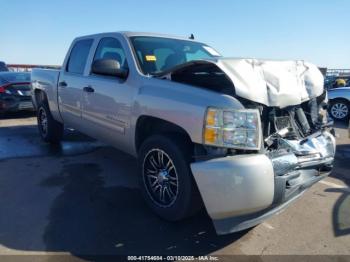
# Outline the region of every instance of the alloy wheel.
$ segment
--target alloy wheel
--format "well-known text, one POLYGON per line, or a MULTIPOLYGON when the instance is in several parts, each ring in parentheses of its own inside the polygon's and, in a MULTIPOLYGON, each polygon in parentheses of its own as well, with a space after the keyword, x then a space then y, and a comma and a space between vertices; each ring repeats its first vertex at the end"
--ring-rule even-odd
POLYGON ((346 104, 339 102, 334 104, 333 104, 331 108, 331 113, 334 118, 339 119, 343 119, 348 116, 349 110, 346 104))
POLYGON ((172 160, 163 150, 159 149, 151 149, 146 155, 143 162, 143 179, 147 192, 154 203, 161 207, 168 207, 174 204, 177 198, 179 190, 178 175, 174 164, 172 160))

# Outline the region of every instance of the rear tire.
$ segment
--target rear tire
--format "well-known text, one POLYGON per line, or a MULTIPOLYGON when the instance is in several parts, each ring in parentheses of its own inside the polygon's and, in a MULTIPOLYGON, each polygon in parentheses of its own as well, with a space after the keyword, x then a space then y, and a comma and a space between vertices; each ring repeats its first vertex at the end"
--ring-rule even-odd
POLYGON ((186 218, 198 212, 202 206, 202 202, 190 169, 191 153, 189 146, 181 138, 175 137, 170 138, 159 135, 154 135, 147 139, 141 146, 139 151, 138 164, 140 176, 141 190, 147 204, 157 215, 166 220, 171 221, 178 221, 186 218))
POLYGON ((41 137, 45 142, 53 144, 58 144, 62 140, 64 127, 61 123, 57 121, 53 118, 46 101, 44 101, 38 106, 37 113, 38 128, 41 137))

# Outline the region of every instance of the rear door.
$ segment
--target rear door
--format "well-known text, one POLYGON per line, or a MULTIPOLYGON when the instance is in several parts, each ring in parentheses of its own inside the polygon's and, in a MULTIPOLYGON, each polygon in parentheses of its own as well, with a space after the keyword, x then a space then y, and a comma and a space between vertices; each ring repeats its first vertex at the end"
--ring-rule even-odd
POLYGON ((88 59, 93 42, 93 39, 84 39, 76 41, 71 49, 70 54, 65 67, 61 72, 58 84, 58 102, 60 110, 61 115, 65 123, 69 126, 74 127, 78 127, 81 125, 82 115, 81 106, 82 108, 82 97, 83 89, 86 85, 86 78, 84 75, 85 70, 88 59))

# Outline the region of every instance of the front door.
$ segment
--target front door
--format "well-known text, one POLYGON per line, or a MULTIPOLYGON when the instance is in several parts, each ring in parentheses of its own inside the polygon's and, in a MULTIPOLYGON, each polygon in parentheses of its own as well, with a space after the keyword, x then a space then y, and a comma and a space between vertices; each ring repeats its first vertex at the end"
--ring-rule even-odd
MULTIPOLYGON (((122 79, 117 77, 111 76, 96 75, 91 73, 88 77, 88 88, 83 92, 82 103, 82 116, 87 134, 94 136, 102 140, 117 146, 121 149, 128 146, 129 142, 129 133, 131 110, 131 103, 133 95, 133 89, 129 83, 129 79, 122 79)), ((118 39, 111 37, 106 37, 101 39, 98 45, 94 56, 93 61, 100 59, 112 59, 117 60, 122 67, 128 68, 125 53, 118 39)))

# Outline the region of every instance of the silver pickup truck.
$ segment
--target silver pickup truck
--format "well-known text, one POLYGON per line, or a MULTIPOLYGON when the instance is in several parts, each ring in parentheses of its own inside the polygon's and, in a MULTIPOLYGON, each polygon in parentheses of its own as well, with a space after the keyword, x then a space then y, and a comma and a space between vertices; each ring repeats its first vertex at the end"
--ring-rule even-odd
POLYGON ((304 193, 306 189, 329 174, 332 168, 336 145, 326 108, 327 96, 323 87, 323 76, 315 65, 302 61, 282 61, 224 58, 212 47, 190 39, 148 33, 118 32, 84 36, 74 40, 60 70, 34 69, 32 73, 33 100, 37 110, 39 132, 44 141, 57 144, 62 138, 64 126, 73 128, 137 157, 142 192, 148 205, 163 219, 177 221, 192 215, 204 206, 212 220, 218 234, 225 234, 252 227, 274 214, 279 213, 304 193))

